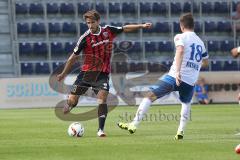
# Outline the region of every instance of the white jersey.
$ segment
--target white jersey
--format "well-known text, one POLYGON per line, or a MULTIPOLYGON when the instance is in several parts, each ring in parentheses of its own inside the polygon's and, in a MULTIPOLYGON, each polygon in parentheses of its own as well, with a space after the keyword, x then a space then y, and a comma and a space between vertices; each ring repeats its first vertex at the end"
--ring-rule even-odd
MULTIPOLYGON (((202 63, 202 59, 204 59, 208 58, 208 53, 207 55, 206 49, 203 42, 195 33, 196 32, 185 32, 181 34, 177 34, 174 38, 175 47, 179 46, 184 46, 184 53, 181 67, 180 72, 181 76, 181 80, 186 83, 193 86, 196 82, 198 78, 202 63)), ((168 74, 169 75, 175 78, 176 68, 176 62, 175 57, 172 65, 168 74)))

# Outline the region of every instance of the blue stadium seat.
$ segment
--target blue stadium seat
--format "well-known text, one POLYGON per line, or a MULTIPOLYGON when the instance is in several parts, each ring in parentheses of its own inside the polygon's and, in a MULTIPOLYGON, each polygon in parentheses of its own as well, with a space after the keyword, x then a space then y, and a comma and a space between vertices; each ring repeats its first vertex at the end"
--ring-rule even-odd
POLYGON ((217 26, 215 22, 213 21, 205 21, 204 25, 205 23, 205 32, 213 32, 217 31, 217 26))
POLYGON ((131 62, 129 66, 129 71, 131 72, 146 71, 146 70, 145 66, 143 62, 131 62))
POLYGON ((160 64, 159 63, 149 62, 148 65, 148 71, 151 72, 159 72, 160 70, 160 64))
POLYGON ((40 3, 31 3, 29 7, 29 13, 32 14, 43 14, 44 12, 43 5, 40 3))
POLYGON ((152 3, 146 2, 140 2, 140 13, 142 14, 146 13, 144 14, 148 14, 151 13, 151 7, 152 9, 151 4, 152 3))
POLYGON ((63 47, 62 43, 58 42, 52 42, 51 45, 51 52, 53 56, 63 55, 62 54, 64 53, 63 48, 63 47))
POLYGON ((163 61, 162 63, 161 61, 161 66, 165 67, 167 71, 168 70, 169 70, 172 64, 172 62, 170 61, 163 61))
POLYGON ((206 49, 210 52, 215 52, 219 51, 219 42, 217 41, 211 41, 211 40, 207 42, 208 44, 208 49, 206 49))
POLYGON ((162 33, 169 33, 171 29, 169 23, 167 22, 158 22, 155 24, 154 31, 154 32, 159 33, 159 32, 162 33))
POLYGON ((60 13, 63 14, 74 14, 74 7, 72 3, 61 3, 60 8, 60 13))
POLYGON ((86 2, 84 3, 78 3, 78 12, 79 14, 83 14, 89 10, 93 8, 93 4, 91 3, 86 2))
POLYGON ((36 71, 36 74, 49 74, 50 72, 49 64, 45 62, 40 62, 36 63, 36 69, 35 67, 36 71))
POLYGON ((44 57, 42 56, 46 57, 48 53, 48 48, 46 43, 40 42, 36 42, 38 43, 34 43, 33 47, 33 51, 34 55, 44 57))
POLYGON ((21 74, 24 75, 29 75, 33 74, 34 70, 33 65, 32 63, 21 63, 21 74))
POLYGON ((176 33, 180 33, 181 31, 179 22, 173 22, 173 31, 176 33))
POLYGON ((57 23, 52 22, 48 24, 49 28, 49 33, 52 34, 57 34, 61 32, 61 27, 60 23, 57 22, 57 23))
POLYGON ((221 61, 211 61, 211 70, 214 71, 222 71, 223 70, 222 63, 221 61))
POLYGON ((74 42, 66 42, 64 48, 64 52, 67 54, 72 53, 74 48, 76 47, 76 43, 74 42))
POLYGON ((221 51, 230 52, 233 47, 234 49, 235 44, 234 46, 234 41, 224 40, 226 41, 221 41, 220 45, 221 51))
POLYGON ((19 54, 20 58, 22 56, 29 56, 33 53, 33 49, 30 43, 28 43, 22 42, 24 43, 19 43, 19 54))
POLYGON ((196 3, 192 2, 185 2, 183 5, 183 12, 192 12, 193 11, 195 13, 199 11, 199 9, 196 3))
POLYGON ((202 72, 209 71, 209 66, 205 67, 201 67, 200 71, 202 72))
POLYGON ((137 53, 138 53, 142 51, 142 47, 140 42, 133 42, 133 44, 132 48, 129 49, 129 53, 134 53, 132 52, 137 53))
POLYGON ((152 5, 152 10, 154 14, 161 14, 159 15, 163 14, 166 14, 167 12, 167 4, 164 2, 158 3, 160 2, 154 2, 152 5))
POLYGON ((230 8, 228 4, 228 2, 218 2, 220 1, 214 3, 214 12, 217 13, 226 13, 230 12, 230 8))
POLYGON ((44 23, 34 22, 33 22, 31 26, 31 32, 34 34, 42 34, 46 33, 45 24, 44 23))
POLYGON ((221 21, 217 23, 217 28, 219 32, 231 32, 232 28, 231 22, 227 21, 221 21))
POLYGON ((145 41, 145 51, 148 52, 155 52, 156 50, 156 42, 151 41, 147 41, 146 43, 145 41))
POLYGON ((120 3, 113 2, 109 2, 109 13, 112 14, 119 14, 120 12, 120 3))
POLYGON ((17 30, 18 34, 28 34, 30 31, 29 24, 27 23, 17 23, 17 30))
POLYGON ((105 14, 106 12, 106 8, 104 4, 105 3, 97 2, 96 5, 96 10, 101 14, 105 14))
POLYGON ((57 69, 57 68, 63 64, 63 62, 54 62, 52 63, 53 71, 57 69))
POLYGON ((16 3, 15 6, 16 14, 27 14, 28 12, 28 8, 27 4, 23 3, 16 3))
POLYGON ((85 33, 88 29, 88 26, 84 23, 80 23, 80 33, 81 35, 85 33))
POLYGON ((194 27, 194 31, 197 33, 202 32, 202 27, 200 23, 201 22, 195 21, 194 27))
POLYGON ((228 60, 224 62, 223 70, 226 71, 238 71, 239 69, 237 61, 234 61, 228 60))
POLYGON ((126 62, 116 62, 116 73, 127 73, 128 71, 128 63, 126 62))
POLYGON ((201 2, 201 5, 202 13, 207 14, 214 12, 213 11, 213 9, 212 2, 201 2))
POLYGON ((191 12, 192 8, 192 3, 190 2, 184 2, 183 7, 183 12, 191 12))
POLYGON ((236 11, 237 3, 239 2, 232 1, 232 11, 235 12, 236 11))
POLYGON ((174 14, 180 14, 182 11, 181 3, 179 2, 171 2, 170 7, 171 9, 171 13, 174 14))
POLYGON ((59 11, 59 7, 57 3, 47 3, 47 14, 57 14, 59 11))
POLYGON ((62 31, 63 33, 74 34, 77 32, 76 24, 74 23, 64 22, 62 27, 62 31))
POLYGON ((131 2, 123 2, 122 5, 122 13, 125 14, 126 13, 131 14, 135 14, 137 10, 136 9, 135 3, 131 2))
POLYGON ((168 41, 162 41, 158 43, 158 51, 161 52, 173 52, 174 49, 173 46, 172 42, 168 41))

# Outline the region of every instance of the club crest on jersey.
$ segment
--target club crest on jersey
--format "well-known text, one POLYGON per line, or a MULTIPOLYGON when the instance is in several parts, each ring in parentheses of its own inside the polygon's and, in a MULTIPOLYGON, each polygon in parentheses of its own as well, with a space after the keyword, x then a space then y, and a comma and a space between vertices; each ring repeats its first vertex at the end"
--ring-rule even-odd
POLYGON ((108 32, 103 32, 103 35, 106 39, 108 36, 108 32))

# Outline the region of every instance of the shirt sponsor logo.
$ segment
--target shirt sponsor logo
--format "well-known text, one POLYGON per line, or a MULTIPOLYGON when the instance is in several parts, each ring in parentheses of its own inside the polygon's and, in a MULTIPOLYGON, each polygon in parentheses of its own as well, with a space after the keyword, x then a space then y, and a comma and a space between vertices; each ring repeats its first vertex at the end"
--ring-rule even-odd
POLYGON ((96 47, 97 46, 105 43, 109 43, 109 39, 105 40, 99 42, 92 45, 92 47, 96 47))

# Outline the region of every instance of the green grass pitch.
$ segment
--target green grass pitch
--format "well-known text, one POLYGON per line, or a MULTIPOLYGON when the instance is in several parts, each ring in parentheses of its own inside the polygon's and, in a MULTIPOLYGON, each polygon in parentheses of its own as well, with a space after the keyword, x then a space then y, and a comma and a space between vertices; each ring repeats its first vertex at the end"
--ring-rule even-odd
MULTIPOLYGON (((84 137, 80 138, 69 137, 67 134, 67 128, 71 122, 60 121, 55 115, 53 109, 18 109, 0 110, 0 160, 73 160, 82 160, 92 159, 101 160, 123 160, 127 159, 134 160, 145 160, 149 159, 168 160, 239 160, 240 158, 234 151, 235 146, 240 143, 240 136, 234 135, 240 132, 240 106, 236 104, 230 105, 209 105, 207 106, 193 105, 191 115, 191 120, 188 124, 183 141, 174 141, 173 138, 178 127, 178 123, 173 116, 179 116, 180 106, 153 106, 148 115, 140 125, 135 134, 131 135, 126 131, 119 129, 116 124, 119 121, 125 121, 130 119, 134 114, 137 108, 135 107, 118 107, 109 114, 106 124, 105 130, 108 136, 107 138, 100 138, 96 137, 97 119, 89 121, 81 122, 85 128, 85 132, 84 137), (149 118, 155 113, 156 116, 149 118)), ((86 107, 73 110, 77 113, 86 111, 91 108, 86 107)))

